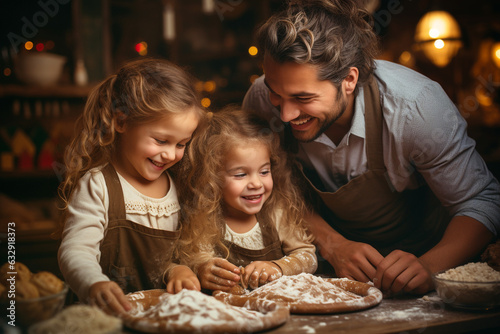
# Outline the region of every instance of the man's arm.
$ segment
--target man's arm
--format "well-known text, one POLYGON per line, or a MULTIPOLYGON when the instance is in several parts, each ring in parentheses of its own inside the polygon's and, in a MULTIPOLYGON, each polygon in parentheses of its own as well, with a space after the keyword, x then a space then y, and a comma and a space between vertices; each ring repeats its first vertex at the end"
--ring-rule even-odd
POLYGON ((440 242, 419 258, 416 257, 412 254, 397 250, 393 251, 378 264, 374 282, 376 287, 384 291, 390 291, 396 293, 402 291, 422 294, 434 288, 432 277, 433 273, 455 267, 469 261, 483 250, 492 239, 493 235, 483 224, 472 218, 464 216, 457 216, 451 220, 440 242))

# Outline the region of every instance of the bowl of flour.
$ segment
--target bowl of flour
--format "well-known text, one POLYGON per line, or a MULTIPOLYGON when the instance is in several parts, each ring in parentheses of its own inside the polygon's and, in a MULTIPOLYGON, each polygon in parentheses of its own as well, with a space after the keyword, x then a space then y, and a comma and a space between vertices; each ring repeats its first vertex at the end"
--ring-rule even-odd
POLYGON ((443 302, 453 307, 476 310, 486 310, 495 308, 500 306, 500 272, 490 267, 487 263, 475 262, 433 274, 433 279, 437 293, 443 302))

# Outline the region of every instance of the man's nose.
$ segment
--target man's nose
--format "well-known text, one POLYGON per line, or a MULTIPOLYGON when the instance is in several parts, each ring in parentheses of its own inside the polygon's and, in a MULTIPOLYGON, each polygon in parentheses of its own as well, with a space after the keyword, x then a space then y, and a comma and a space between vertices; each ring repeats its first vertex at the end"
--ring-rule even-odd
POLYGON ((288 122, 297 118, 300 114, 300 110, 295 103, 289 102, 291 101, 285 101, 283 98, 279 106, 280 110, 280 117, 283 122, 288 122))

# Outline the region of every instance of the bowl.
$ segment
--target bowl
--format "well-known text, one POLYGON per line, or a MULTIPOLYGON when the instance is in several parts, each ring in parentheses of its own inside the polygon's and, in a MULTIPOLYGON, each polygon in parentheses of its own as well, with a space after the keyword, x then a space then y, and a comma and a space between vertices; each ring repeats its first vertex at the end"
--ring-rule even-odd
POLYGON ((15 300, 15 304, 11 304, 11 300, 3 301, 1 303, 2 310, 6 310, 6 322, 8 322, 15 318, 15 325, 26 328, 34 324, 53 317, 63 308, 68 290, 68 286, 65 282, 63 289, 58 293, 37 298, 19 300, 15 300), (13 315, 15 317, 9 317, 9 315, 13 315))
POLYGON ((443 302, 453 307, 472 310, 489 310, 500 306, 500 281, 487 282, 467 281, 460 281, 447 279, 438 277, 443 272, 439 272, 433 275, 433 279, 435 286, 436 292, 443 302))
POLYGON ((66 59, 64 56, 46 52, 25 52, 19 54, 15 60, 14 69, 17 78, 24 83, 27 84, 42 86, 48 86, 56 84, 60 79, 66 59))

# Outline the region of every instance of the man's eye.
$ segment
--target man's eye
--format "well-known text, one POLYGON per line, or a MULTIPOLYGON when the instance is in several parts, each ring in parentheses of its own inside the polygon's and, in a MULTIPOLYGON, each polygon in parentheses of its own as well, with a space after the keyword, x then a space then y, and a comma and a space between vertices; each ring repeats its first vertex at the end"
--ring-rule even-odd
POLYGON ((298 97, 297 100, 302 103, 307 103, 312 101, 312 98, 310 97, 298 97))
POLYGON ((159 144, 166 144, 167 142, 163 140, 157 139, 155 137, 156 142, 159 144))

